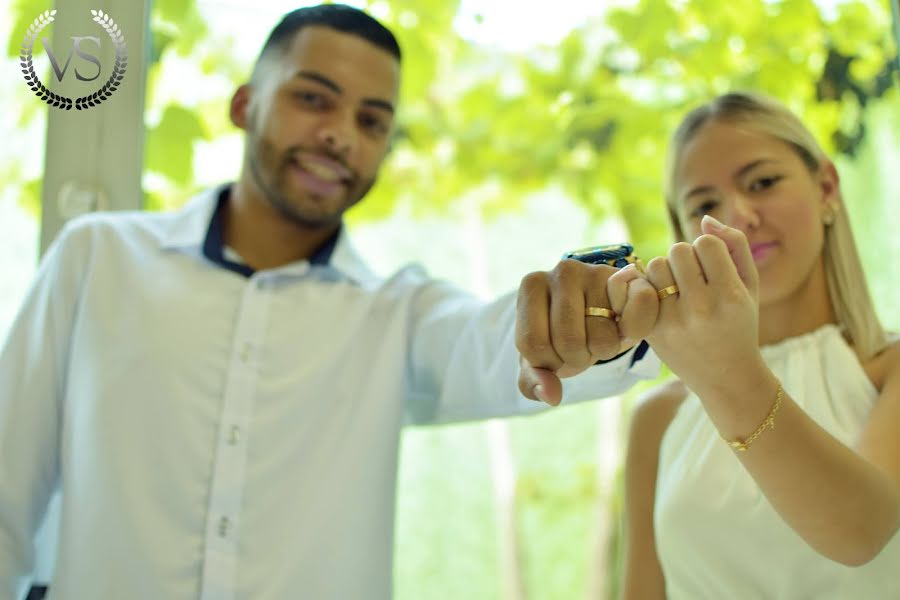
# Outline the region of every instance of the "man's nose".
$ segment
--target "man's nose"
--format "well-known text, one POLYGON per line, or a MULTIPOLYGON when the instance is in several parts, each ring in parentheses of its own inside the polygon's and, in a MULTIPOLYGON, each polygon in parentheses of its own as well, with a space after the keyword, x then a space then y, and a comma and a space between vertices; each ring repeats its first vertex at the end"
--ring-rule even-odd
POLYGON ((356 142, 356 130, 352 116, 342 111, 330 114, 328 119, 324 121, 318 131, 318 141, 336 155, 342 158, 346 158, 352 150, 356 142))

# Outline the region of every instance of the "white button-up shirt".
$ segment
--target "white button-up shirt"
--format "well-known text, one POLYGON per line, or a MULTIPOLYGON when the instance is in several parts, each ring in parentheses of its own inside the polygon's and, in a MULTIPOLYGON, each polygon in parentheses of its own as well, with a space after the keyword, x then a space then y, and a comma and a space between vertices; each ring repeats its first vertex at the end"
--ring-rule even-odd
MULTIPOLYGON (((342 231, 327 265, 298 262, 245 277, 207 260, 202 249, 216 204, 217 191, 209 191, 173 214, 107 213, 80 218, 65 227, 47 255, 0 356, 0 600, 18 600, 28 585, 34 560, 32 538, 53 492, 62 491, 57 558, 50 596, 66 600, 189 600, 378 599, 391 597, 393 519, 400 429, 404 425, 515 415, 540 409, 517 391, 518 357, 513 343, 515 298, 510 294, 488 305, 409 266, 384 281, 373 276, 351 249, 342 231)), ((565 382, 566 402, 601 397, 625 390, 639 377, 655 375, 657 361, 649 356, 634 363, 626 356, 565 382)))

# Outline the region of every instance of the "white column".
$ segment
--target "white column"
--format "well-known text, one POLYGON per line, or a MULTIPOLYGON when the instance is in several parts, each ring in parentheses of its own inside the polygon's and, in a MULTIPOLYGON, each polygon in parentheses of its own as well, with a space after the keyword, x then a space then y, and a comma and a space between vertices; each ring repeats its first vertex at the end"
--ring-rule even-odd
POLYGON ((91 10, 101 10, 110 16, 123 33, 127 51, 124 79, 111 96, 98 105, 84 110, 64 110, 49 106, 42 201, 41 252, 45 250, 66 220, 87 211, 140 209, 142 204, 141 177, 143 164, 145 80, 150 44, 149 21, 150 0, 57 0, 55 21, 46 28, 34 43, 34 55, 46 53, 40 38, 47 37, 61 67, 72 49, 72 36, 94 36, 100 40, 100 52, 96 52, 96 45, 88 42, 85 49, 91 54, 98 54, 101 64, 101 76, 94 82, 77 81, 74 67, 90 74, 96 72, 96 67, 73 53, 72 61, 62 83, 58 82, 52 70, 44 85, 52 91, 76 98, 102 86, 111 73, 115 56, 112 41, 103 28, 92 20, 91 10))

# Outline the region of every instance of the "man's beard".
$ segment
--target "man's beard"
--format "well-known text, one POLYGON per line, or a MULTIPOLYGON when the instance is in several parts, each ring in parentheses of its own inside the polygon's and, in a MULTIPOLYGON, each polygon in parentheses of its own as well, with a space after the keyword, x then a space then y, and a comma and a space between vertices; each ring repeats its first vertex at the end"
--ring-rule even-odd
POLYGON ((326 149, 318 148, 314 149, 297 146, 289 147, 280 158, 277 151, 273 145, 260 137, 251 135, 248 139, 247 149, 249 166, 254 181, 270 205, 286 220, 304 229, 316 229, 331 228, 340 223, 344 212, 364 197, 374 184, 374 178, 362 183, 356 175, 345 186, 343 202, 331 213, 305 210, 295 202, 291 201, 288 189, 289 170, 293 168, 292 158, 305 151, 323 155, 342 164, 342 160, 326 149))

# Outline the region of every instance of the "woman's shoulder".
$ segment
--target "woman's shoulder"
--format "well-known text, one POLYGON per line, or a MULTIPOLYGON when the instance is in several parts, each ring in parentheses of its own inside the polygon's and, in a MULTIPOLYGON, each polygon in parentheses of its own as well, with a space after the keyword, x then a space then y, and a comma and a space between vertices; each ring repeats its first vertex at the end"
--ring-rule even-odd
POLYGON ((887 336, 888 340, 887 344, 882 350, 865 362, 863 366, 866 373, 876 389, 880 392, 889 376, 892 374, 900 372, 900 333, 892 332, 888 332, 887 336))
POLYGON ((676 378, 667 381, 651 389, 640 397, 632 413, 631 420, 632 437, 642 437, 650 433, 655 437, 660 437, 671 422, 680 406, 690 392, 682 381, 676 378))

